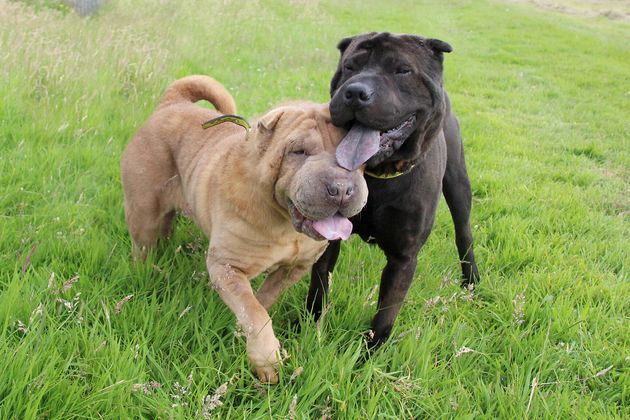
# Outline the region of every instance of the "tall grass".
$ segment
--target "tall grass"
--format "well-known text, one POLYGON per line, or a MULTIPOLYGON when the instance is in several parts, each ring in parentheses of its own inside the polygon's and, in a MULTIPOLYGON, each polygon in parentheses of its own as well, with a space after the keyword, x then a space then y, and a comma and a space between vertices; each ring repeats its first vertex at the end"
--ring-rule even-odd
POLYGON ((98 15, 83 20, 73 14, 0 0, 0 347, 0 418, 135 417, 314 417, 353 418, 492 417, 625 418, 629 417, 630 293, 628 264, 630 155, 628 138, 629 30, 627 22, 569 16, 501 2, 337 2, 287 1, 226 2, 109 1, 98 15), (474 195, 473 225, 483 282, 473 296, 460 290, 451 221, 445 206, 441 206, 433 233, 421 254, 415 280, 390 341, 368 361, 362 361, 365 334, 374 311, 374 293, 384 262, 381 252, 354 239, 344 245, 332 287, 330 312, 317 326, 302 311, 308 281, 296 285, 272 308, 275 330, 289 356, 282 367, 280 385, 269 387, 255 383, 230 311, 207 285, 203 256, 206 240, 190 222, 180 220, 175 237, 143 265, 132 265, 123 214, 117 159, 135 130, 152 111, 166 84, 192 72, 213 75, 234 94, 241 114, 249 118, 288 98, 327 101, 329 80, 337 61, 336 42, 345 35, 374 30, 419 33, 445 39, 454 45, 455 52, 446 56, 446 85, 461 122, 474 195))

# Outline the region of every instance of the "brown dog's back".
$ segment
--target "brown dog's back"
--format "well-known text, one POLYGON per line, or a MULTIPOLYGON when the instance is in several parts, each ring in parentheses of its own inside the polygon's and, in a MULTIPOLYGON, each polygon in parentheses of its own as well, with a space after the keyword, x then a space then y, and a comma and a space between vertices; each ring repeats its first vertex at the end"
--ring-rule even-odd
MULTIPOLYGON (((176 209, 181 208, 186 212, 188 208, 183 197, 181 178, 190 174, 179 174, 178 165, 193 168, 190 162, 207 140, 204 136, 190 134, 201 129, 201 123, 220 114, 236 114, 235 101, 227 90, 218 82, 210 77, 201 75, 194 75, 177 80, 167 88, 154 114, 136 134, 125 150, 121 158, 121 171, 125 200, 125 216, 134 245, 134 257, 145 258, 147 249, 154 245, 160 236, 169 236, 176 209), (199 100, 206 100, 214 105, 217 111, 192 105, 199 100)), ((226 126, 216 128, 225 131, 235 128, 226 126)))

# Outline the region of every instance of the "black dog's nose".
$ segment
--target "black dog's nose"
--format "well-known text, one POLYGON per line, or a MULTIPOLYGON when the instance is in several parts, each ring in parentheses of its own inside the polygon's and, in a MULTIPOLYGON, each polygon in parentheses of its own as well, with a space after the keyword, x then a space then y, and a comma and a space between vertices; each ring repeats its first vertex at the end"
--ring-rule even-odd
POLYGON ((354 82, 345 87, 344 92, 344 102, 349 106, 353 108, 361 108, 369 105, 372 101, 373 92, 371 88, 367 85, 363 83, 359 82, 354 82))
POLYGON ((326 184, 326 188, 330 198, 336 202, 341 205, 344 201, 350 199, 354 193, 354 187, 353 183, 334 181, 326 184))

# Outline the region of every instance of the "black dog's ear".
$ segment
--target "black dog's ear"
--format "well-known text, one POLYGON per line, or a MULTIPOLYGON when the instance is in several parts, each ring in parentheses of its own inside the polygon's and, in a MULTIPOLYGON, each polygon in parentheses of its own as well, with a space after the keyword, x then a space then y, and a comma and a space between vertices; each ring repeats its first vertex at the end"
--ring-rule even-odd
POLYGON ((432 49, 437 52, 444 53, 444 52, 449 53, 453 51, 453 50, 452 46, 448 43, 442 40, 429 38, 424 41, 426 45, 430 47, 432 49))
POLYGON ((443 53, 449 53, 453 51, 452 46, 448 43, 444 41, 437 39, 428 38, 423 41, 426 46, 433 51, 440 61, 443 61, 443 53))
POLYGON ((337 47, 340 52, 340 58, 337 69, 331 80, 330 88, 330 92, 331 98, 336 90, 337 90, 339 81, 341 77, 342 72, 341 67, 341 58, 348 47, 357 36, 350 37, 344 38, 338 43, 337 47))
POLYGON ((337 45, 338 50, 340 51, 342 55, 351 43, 355 38, 354 36, 352 37, 343 38, 342 41, 341 39, 337 45))
POLYGON ((342 72, 341 69, 341 63, 339 63, 336 71, 331 80, 330 87, 330 96, 332 97, 337 89, 338 88, 338 84, 341 77, 342 72))

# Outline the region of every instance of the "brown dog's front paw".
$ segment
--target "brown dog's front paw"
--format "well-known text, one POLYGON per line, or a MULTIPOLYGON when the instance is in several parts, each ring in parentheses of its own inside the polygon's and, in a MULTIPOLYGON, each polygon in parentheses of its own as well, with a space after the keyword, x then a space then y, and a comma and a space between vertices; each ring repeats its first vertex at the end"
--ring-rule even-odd
POLYGON ((263 383, 274 384, 278 384, 278 374, 273 366, 264 366, 262 367, 255 367, 254 370, 259 380, 263 383))
POLYGON ((248 337, 247 346, 248 355, 254 371, 261 382, 266 383, 274 384, 278 382, 278 376, 276 370, 277 366, 281 363, 280 350, 280 345, 273 332, 269 321, 256 337, 248 337))

